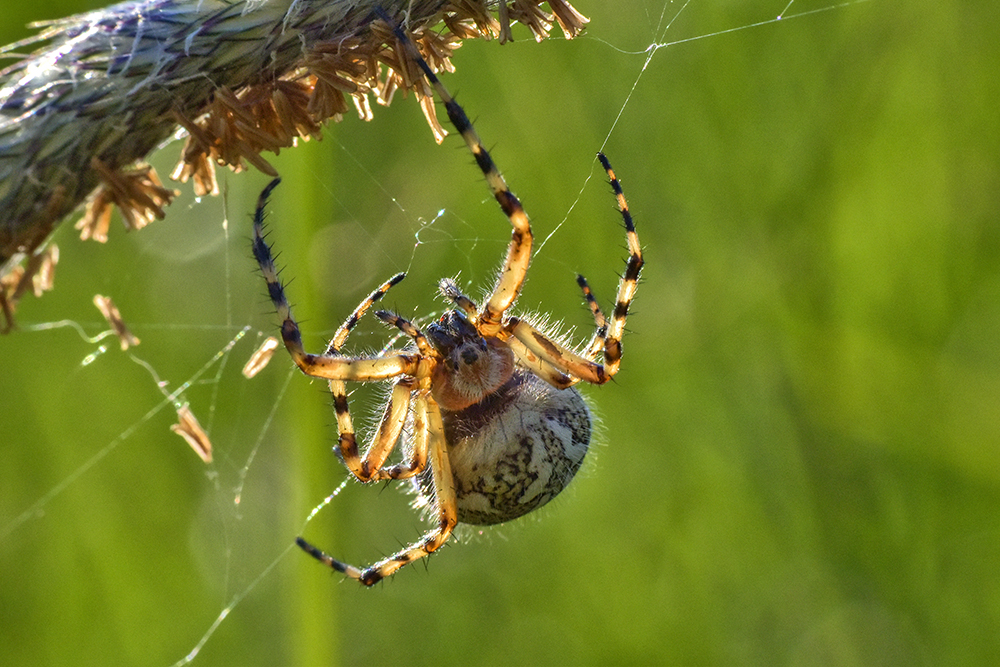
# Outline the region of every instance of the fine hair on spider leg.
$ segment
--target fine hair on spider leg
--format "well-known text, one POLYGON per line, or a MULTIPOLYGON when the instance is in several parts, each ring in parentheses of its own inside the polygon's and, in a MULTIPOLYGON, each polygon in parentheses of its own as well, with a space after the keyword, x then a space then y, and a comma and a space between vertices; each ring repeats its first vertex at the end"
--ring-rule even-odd
POLYGON ((625 227, 629 256, 620 280, 614 311, 606 318, 583 275, 576 280, 596 325, 589 342, 575 350, 508 312, 515 303, 527 275, 533 238, 529 219, 489 155, 463 109, 452 98, 398 22, 378 10, 378 15, 396 35, 400 53, 418 66, 444 106, 451 121, 467 145, 513 230, 498 278, 482 305, 465 295, 452 280, 441 280, 438 292, 452 307, 423 329, 395 313, 379 309, 372 314, 408 342, 401 350, 391 346, 376 355, 352 356, 342 351, 352 328, 404 275, 398 274, 373 291, 344 322, 322 354, 306 353, 263 231, 266 203, 279 180, 272 181, 260 196, 253 223, 253 251, 280 321, 281 338, 294 363, 308 376, 327 379, 333 399, 339 437, 337 451, 348 469, 360 482, 410 480, 422 496, 418 504, 430 507, 435 524, 420 540, 368 567, 360 568, 338 560, 299 537, 296 542, 305 552, 337 571, 370 586, 444 545, 459 522, 477 525, 499 524, 522 516, 549 502, 569 483, 582 464, 591 439, 594 418, 574 385, 581 381, 601 386, 617 374, 622 356, 621 339, 643 263, 641 248, 622 188, 605 155, 597 155, 609 177, 625 227), (380 419, 363 450, 359 449, 348 402, 347 382, 383 382, 391 385, 380 419), (397 447, 403 453, 398 464, 386 464, 397 447))

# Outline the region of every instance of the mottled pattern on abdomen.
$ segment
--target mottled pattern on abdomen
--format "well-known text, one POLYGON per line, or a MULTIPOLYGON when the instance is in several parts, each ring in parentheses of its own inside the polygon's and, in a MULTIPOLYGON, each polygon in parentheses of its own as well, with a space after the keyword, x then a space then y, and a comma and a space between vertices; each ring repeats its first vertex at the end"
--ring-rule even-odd
MULTIPOLYGON (((531 373, 518 369, 507 384, 482 402, 460 411, 442 411, 457 501, 458 519, 462 523, 483 525, 501 523, 517 518, 547 503, 566 487, 582 464, 591 436, 591 415, 581 395, 573 388, 558 390, 531 373)), ((420 477, 421 494, 433 493, 429 468, 420 477)))

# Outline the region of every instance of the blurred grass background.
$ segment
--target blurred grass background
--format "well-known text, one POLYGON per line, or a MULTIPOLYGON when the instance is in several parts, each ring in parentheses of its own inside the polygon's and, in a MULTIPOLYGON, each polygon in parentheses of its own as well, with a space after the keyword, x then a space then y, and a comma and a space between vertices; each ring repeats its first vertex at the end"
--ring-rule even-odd
MULTIPOLYGON (((528 519, 466 539, 372 590, 363 590, 288 548, 309 512, 346 474, 329 449, 337 437, 323 384, 292 374, 283 352, 252 382, 238 372, 261 336, 277 331, 249 250, 249 214, 267 178, 258 173, 223 176, 227 196, 195 203, 187 186, 164 220, 128 237, 116 226, 107 246, 78 242, 70 224, 56 234, 62 251, 54 293, 21 304, 20 330, 0 341, 0 425, 5 463, 0 469, 0 654, 6 664, 170 664, 189 653, 222 610, 276 561, 202 648, 201 664, 588 664, 983 665, 1000 660, 1000 277, 997 4, 990 2, 867 2, 687 42, 682 41, 774 18, 787 3, 691 1, 664 35, 679 2, 580 3, 593 23, 581 39, 466 44, 445 84, 457 93, 546 242, 537 255, 520 305, 548 311, 587 332, 589 318, 572 280, 584 272, 605 304, 610 304, 624 256, 621 228, 593 153, 605 149, 623 181, 648 258, 617 382, 588 392, 603 420, 604 440, 566 495, 528 519), (217 461, 206 468, 169 428, 175 416, 149 372, 129 356, 148 362, 171 391, 190 378, 247 325, 249 334, 183 395, 212 435, 217 461), (72 318, 92 336, 105 328, 90 300, 95 293, 111 295, 143 344, 123 354, 112 338, 104 355, 70 328, 32 331, 39 324, 72 318), (647 48, 656 41, 682 42, 656 52, 643 72, 647 48)), ((399 100, 366 125, 352 118, 273 161, 285 179, 273 198, 271 228, 309 348, 316 349, 371 287, 400 269, 411 272, 387 302, 408 317, 438 310, 433 283, 456 272, 476 290, 488 284, 510 232, 457 138, 436 147, 413 100, 399 100)), ((423 530, 398 492, 352 485, 305 529, 308 539, 351 562, 366 565, 423 530)), ((6 8, 0 43, 27 36, 25 23, 102 6, 92 0, 38 0, 6 8)), ((357 332, 356 349, 378 347, 383 334, 374 325, 357 332)), ((180 152, 175 143, 154 161, 165 177, 180 152)), ((831 6, 811 0, 791 4, 788 15, 831 6)), ((374 411, 370 395, 356 393, 357 416, 374 411)))

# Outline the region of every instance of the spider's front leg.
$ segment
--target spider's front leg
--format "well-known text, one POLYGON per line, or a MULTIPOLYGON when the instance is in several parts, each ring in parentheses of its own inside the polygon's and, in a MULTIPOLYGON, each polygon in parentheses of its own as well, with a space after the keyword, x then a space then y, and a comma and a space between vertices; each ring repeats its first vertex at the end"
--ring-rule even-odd
POLYGON ((271 250, 264 239, 263 228, 267 198, 281 180, 275 179, 264 190, 260 196, 254 220, 253 251, 268 287, 269 295, 282 321, 281 330, 285 345, 296 364, 308 375, 328 378, 333 399, 339 434, 339 452, 346 467, 362 482, 407 477, 421 472, 426 462, 426 447, 414 447, 409 464, 383 469, 383 465, 399 440, 410 405, 410 395, 416 385, 413 374, 419 366, 419 360, 411 362, 412 356, 392 356, 367 359, 354 359, 343 356, 340 352, 350 333, 362 316, 406 275, 401 272, 381 285, 362 301, 337 331, 322 355, 308 354, 303 350, 299 328, 293 316, 275 267, 271 250), (348 403, 345 380, 367 381, 391 378, 404 375, 395 385, 382 420, 363 457, 360 455, 348 403))
POLYGON ((609 178, 610 184, 617 201, 626 233, 626 237, 629 253, 625 271, 620 278, 618 294, 612 317, 609 324, 604 346, 604 367, 609 377, 617 373, 622 356, 621 343, 629 308, 637 290, 641 269, 644 263, 640 244, 621 184, 609 161, 600 151, 597 155, 609 178))
POLYGON ((446 89, 400 25, 383 14, 383 19, 390 25, 412 60, 416 62, 444 105, 450 120, 469 148, 493 195, 513 227, 512 234, 503 266, 491 294, 483 304, 476 327, 482 336, 495 336, 500 332, 503 315, 515 302, 524 283, 532 252, 533 236, 529 219, 520 201, 511 191, 464 110, 446 89))
MULTIPOLYGON (((372 381, 389 379, 402 375, 419 376, 421 359, 417 354, 401 354, 368 358, 351 358, 336 354, 313 354, 305 352, 299 327, 293 316, 275 265, 270 247, 265 240, 263 229, 267 199, 274 188, 280 183, 280 179, 275 179, 261 192, 254 218, 252 250, 267 285, 269 296, 281 321, 281 335, 286 348, 296 364, 306 375, 337 381, 372 381)), ((388 281, 388 287, 396 283, 401 276, 388 281)), ((329 347, 335 348, 340 331, 329 347)), ((359 310, 366 307, 364 301, 359 310)), ((346 332, 341 335, 346 339, 346 332)))

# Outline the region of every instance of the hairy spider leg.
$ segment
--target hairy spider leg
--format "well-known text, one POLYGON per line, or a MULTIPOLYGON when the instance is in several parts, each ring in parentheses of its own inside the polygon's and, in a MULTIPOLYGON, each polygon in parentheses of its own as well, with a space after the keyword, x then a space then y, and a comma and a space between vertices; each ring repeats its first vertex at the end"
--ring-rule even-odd
MULTIPOLYGON (((363 460, 360 456, 355 431, 349 409, 346 384, 339 380, 329 380, 329 389, 332 395, 338 430, 338 451, 346 467, 361 481, 371 481, 373 471, 378 470, 387 458, 401 433, 413 383, 404 378, 399 380, 393 390, 390 402, 387 406, 375 436, 366 451, 363 460)), ((399 273, 375 289, 352 313, 344 322, 331 339, 324 356, 337 355, 346 342, 347 338, 362 316, 394 286, 403 280, 405 273, 399 273)))
POLYGON ((429 395, 429 388, 418 394, 416 403, 426 408, 426 427, 424 431, 428 441, 427 446, 433 478, 438 517, 438 526, 426 534, 420 541, 373 565, 361 572, 359 579, 363 584, 370 586, 391 575, 404 566, 416 560, 428 556, 446 543, 458 522, 457 513, 457 500, 454 487, 454 482, 446 445, 444 427, 440 409, 437 404, 429 395))
POLYGON ((630 305, 635 295, 643 263, 642 251, 623 190, 608 160, 602 153, 598 153, 598 158, 608 174, 623 220, 629 252, 625 270, 620 279, 616 302, 610 321, 606 322, 585 280, 580 276, 578 280, 597 323, 597 331, 582 355, 552 341, 534 327, 514 316, 507 320, 505 327, 531 354, 539 357, 542 363, 550 364, 558 372, 571 376, 571 384, 581 380, 594 384, 602 384, 610 380, 618 371, 622 354, 621 341, 630 305), (603 348, 604 364, 598 363, 592 359, 603 348), (603 331, 606 325, 606 335, 603 331))
MULTIPOLYGON (((447 497, 438 499, 439 523, 437 530, 431 531, 418 543, 370 567, 362 569, 338 560, 310 543, 300 536, 296 538, 296 544, 309 555, 335 570, 368 586, 373 585, 409 562, 430 553, 446 541, 457 522, 457 512, 453 490, 449 501, 447 497)), ((418 475, 427 465, 430 426, 427 415, 429 406, 434 404, 425 391, 423 396, 418 395, 413 404, 413 427, 414 431, 413 452, 408 468, 418 475)), ((450 470, 445 451, 435 451, 432 460, 434 466, 441 465, 450 470)), ((438 411, 437 424, 441 431, 435 443, 436 450, 443 450, 443 427, 438 411)), ((402 463, 392 468, 403 468, 402 463)))
POLYGON ((331 355, 339 352, 345 343, 348 336, 363 315, 391 289, 405 278, 405 272, 401 272, 392 277, 377 288, 357 307, 336 332, 327 348, 324 354, 331 355))
POLYGON ((269 296, 281 321, 281 335, 286 348, 296 364, 306 375, 330 380, 371 381, 390 379, 400 375, 416 376, 427 369, 420 369, 422 358, 416 354, 399 354, 390 356, 360 357, 355 358, 336 355, 319 355, 305 352, 299 327, 293 316, 276 269, 270 247, 266 242, 263 230, 267 200, 272 190, 280 183, 280 179, 275 179, 261 192, 254 218, 252 249, 268 288, 269 296))
POLYGON ((640 244, 621 184, 606 156, 600 151, 597 155, 608 176, 619 207, 626 233, 629 255, 625 271, 621 277, 615 307, 612 314, 604 347, 605 369, 609 376, 613 376, 618 370, 622 354, 621 342, 630 305, 635 296, 642 267, 644 263, 640 244))
MULTIPOLYGON (((404 470, 381 469, 382 465, 397 443, 404 426, 410 403, 410 395, 416 385, 415 371, 405 367, 393 370, 391 362, 410 358, 402 356, 368 359, 354 359, 340 356, 339 352, 350 332, 364 314, 392 287, 400 282, 406 274, 401 273, 389 279, 362 301, 335 334, 324 355, 313 355, 303 352, 298 324, 294 319, 273 261, 272 251, 264 239, 263 224, 268 196, 281 180, 276 178, 262 192, 255 215, 253 249, 268 287, 269 295, 282 322, 281 329, 286 348, 299 367, 308 375, 328 378, 338 425, 338 450, 346 467, 362 482, 392 478, 393 472, 397 475, 407 474, 404 470), (360 455, 348 403, 345 379, 369 380, 374 378, 363 373, 353 374, 349 371, 359 365, 363 369, 376 369, 374 379, 390 379, 395 376, 404 375, 396 383, 381 421, 363 457, 360 455), (330 365, 339 362, 334 368, 339 373, 322 373, 323 364, 330 365), (382 360, 388 360, 391 364, 381 365, 382 360)), ((426 460, 426 454, 417 452, 414 456, 409 467, 414 467, 414 461, 426 460)), ((417 474, 417 470, 407 475, 417 474)))
MULTIPOLYGON (((430 377, 411 380, 406 390, 407 399, 411 391, 415 393, 413 415, 414 442, 410 462, 375 470, 372 479, 398 479, 419 474, 431 462, 439 524, 418 542, 363 570, 332 557, 300 537, 296 539, 296 544, 310 555, 333 569, 359 581, 366 586, 371 586, 408 564, 431 554, 447 541, 457 523, 457 505, 440 408, 430 395, 430 377)), ((386 311, 380 311, 375 315, 414 339, 419 348, 425 345, 430 353, 433 349, 422 333, 408 320, 386 311)), ((386 415, 391 411, 398 402, 395 393, 406 380, 401 380, 396 384, 386 415)), ((405 421, 406 409, 396 418, 401 423, 405 421)))
MULTIPOLYGON (((419 389, 421 384, 429 385, 429 380, 419 383, 416 379, 401 378, 396 385, 372 443, 365 455, 366 470, 371 480, 382 480, 405 479, 420 474, 426 467, 428 456, 428 447, 426 414, 428 390, 419 389), (388 467, 382 467, 399 438, 409 409, 410 397, 414 391, 414 442, 408 460, 388 467), (377 437, 382 433, 391 433, 391 440, 377 437), (406 392, 403 396, 403 384, 406 392)), ((426 357, 436 358, 440 355, 431 345, 421 331, 409 321, 389 311, 376 311, 375 316, 383 322, 395 327, 405 335, 413 339, 419 352, 426 357)))
POLYGON ((296 544, 310 555, 333 569, 359 581, 366 586, 371 586, 408 564, 433 553, 447 541, 458 522, 456 500, 451 469, 444 440, 444 427, 439 408, 432 399, 417 397, 416 404, 426 407, 426 413, 422 415, 417 411, 416 418, 426 418, 427 427, 423 430, 431 441, 429 449, 438 509, 438 525, 416 543, 363 570, 336 559, 299 537, 296 544))
MULTIPOLYGON (((360 457, 348 402, 346 384, 339 380, 329 380, 329 387, 333 400, 338 429, 338 449, 342 460, 348 468, 359 480, 366 481, 371 478, 371 470, 378 468, 372 460, 378 458, 386 441, 392 438, 394 430, 396 439, 403 428, 400 422, 398 429, 392 429, 391 417, 394 410, 405 409, 409 404, 409 391, 405 397, 400 397, 394 388, 392 402, 388 405, 380 425, 379 436, 368 449, 363 462, 360 457), (381 442, 382 447, 376 445, 381 442)), ((357 307, 336 332, 330 342, 324 355, 329 356, 339 353, 346 341, 348 336, 363 315, 395 285, 405 277, 405 273, 398 273, 376 289, 357 307)), ((395 439, 391 439, 390 446, 395 443, 395 439)), ((378 463, 383 462, 387 452, 378 463)))
POLYGON ((577 274, 577 282, 583 293, 587 306, 591 311, 595 320, 596 328, 591 340, 585 348, 583 356, 592 360, 604 349, 605 340, 607 333, 607 321, 587 281, 583 275, 577 274))
POLYGON ((357 359, 339 356, 339 351, 361 316, 394 285, 404 278, 402 274, 395 276, 378 288, 360 304, 335 334, 323 356, 304 353, 299 327, 293 316, 275 267, 271 250, 264 238, 263 227, 267 198, 281 180, 275 179, 262 191, 254 219, 253 251, 268 287, 269 295, 282 322, 282 337, 291 356, 305 374, 330 379, 340 435, 339 449, 347 467, 361 481, 404 478, 423 472, 429 459, 432 463, 439 518, 438 526, 417 543, 364 570, 335 559, 298 536, 296 545, 330 567, 370 586, 412 561, 428 555, 445 543, 457 522, 457 508, 440 409, 430 396, 430 379, 437 353, 418 329, 404 318, 379 310, 376 316, 414 339, 419 354, 357 359), (360 458, 347 401, 345 380, 366 381, 388 379, 403 375, 395 384, 385 412, 364 458, 360 458), (414 393, 414 444, 409 462, 385 468, 381 467, 398 441, 410 409, 411 397, 414 393))
MULTIPOLYGON (((399 23, 392 26, 395 34, 410 56, 419 66, 444 105, 449 119, 464 139, 496 200, 514 228, 504 263, 490 297, 484 302, 477 318, 471 319, 482 336, 496 336, 502 329, 501 321, 504 314, 516 300, 523 286, 531 256, 533 237, 529 219, 517 197, 512 193, 465 112, 447 90, 403 30, 399 23)), ((391 25, 391 20, 383 14, 381 18, 391 25)))

